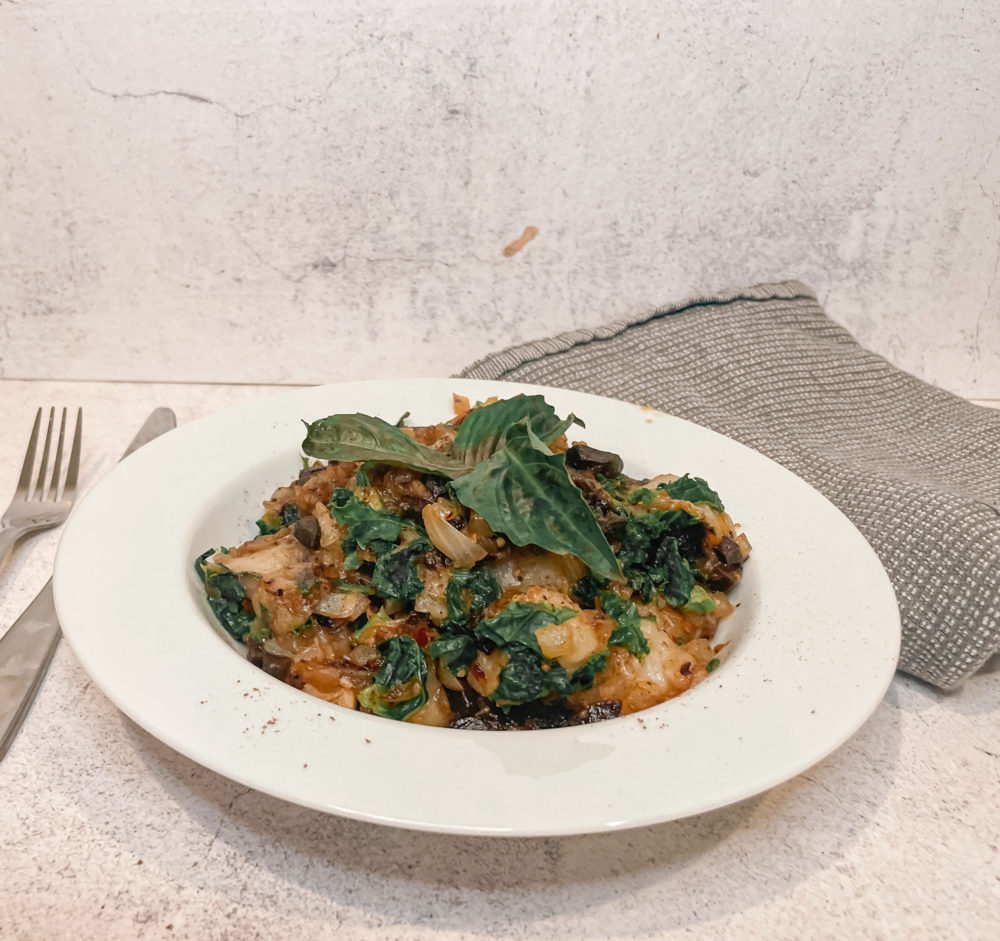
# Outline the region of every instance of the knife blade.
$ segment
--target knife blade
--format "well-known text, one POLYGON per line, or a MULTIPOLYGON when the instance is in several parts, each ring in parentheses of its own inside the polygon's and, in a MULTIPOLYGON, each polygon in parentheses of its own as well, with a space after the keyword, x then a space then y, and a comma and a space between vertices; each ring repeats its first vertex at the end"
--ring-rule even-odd
MULTIPOLYGON (((0 639, 0 761, 6 755, 28 713, 45 676, 61 635, 53 600, 51 577, 36 597, 0 639)), ((176 426, 176 417, 171 409, 161 407, 153 411, 123 454, 122 460, 145 444, 176 426)))

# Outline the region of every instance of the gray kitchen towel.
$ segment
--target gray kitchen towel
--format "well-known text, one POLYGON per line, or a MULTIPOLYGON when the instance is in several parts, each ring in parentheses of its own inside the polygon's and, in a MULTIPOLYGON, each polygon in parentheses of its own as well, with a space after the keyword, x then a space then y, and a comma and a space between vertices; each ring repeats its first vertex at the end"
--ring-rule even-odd
POLYGON ((529 382, 577 390, 646 405, 711 428, 760 451, 795 472, 840 507, 875 548, 895 587, 903 624, 900 669, 945 689, 955 687, 977 670, 1000 646, 1000 412, 974 405, 904 373, 864 348, 825 315, 811 290, 800 282, 788 281, 692 298, 633 318, 515 346, 482 359, 460 373, 464 377, 529 382))

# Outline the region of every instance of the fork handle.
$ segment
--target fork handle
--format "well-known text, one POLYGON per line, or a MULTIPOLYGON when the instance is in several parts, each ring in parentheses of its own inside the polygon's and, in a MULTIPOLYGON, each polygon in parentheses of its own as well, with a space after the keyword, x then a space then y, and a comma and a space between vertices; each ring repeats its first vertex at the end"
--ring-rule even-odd
POLYGON ((17 527, 10 527, 8 528, 0 529, 0 574, 5 569, 15 544, 20 537, 26 532, 23 528, 17 527))
POLYGON ((44 677, 61 635, 53 600, 51 578, 29 606, 0 639, 0 760, 6 754, 31 706, 34 696, 44 677))

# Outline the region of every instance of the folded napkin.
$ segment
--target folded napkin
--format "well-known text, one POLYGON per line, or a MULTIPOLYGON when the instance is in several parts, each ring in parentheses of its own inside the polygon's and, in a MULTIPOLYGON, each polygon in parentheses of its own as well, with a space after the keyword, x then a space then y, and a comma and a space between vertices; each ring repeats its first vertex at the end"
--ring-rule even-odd
POLYGON ((1000 648, 1000 411, 976 406, 902 372, 858 344, 825 315, 812 292, 802 283, 791 281, 697 297, 626 320, 511 347, 480 360, 459 374, 465 377, 528 382, 567 388, 647 405, 716 430, 771 457, 810 483, 842 510, 875 548, 895 587, 903 624, 900 669, 942 688, 956 687, 1000 648))

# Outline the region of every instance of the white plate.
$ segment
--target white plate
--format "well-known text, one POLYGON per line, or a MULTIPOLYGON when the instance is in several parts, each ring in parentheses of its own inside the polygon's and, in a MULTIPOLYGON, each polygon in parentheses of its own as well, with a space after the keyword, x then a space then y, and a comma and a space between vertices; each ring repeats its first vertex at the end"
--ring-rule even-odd
POLYGON ((63 630, 86 671, 119 708, 157 738, 206 767, 269 794, 317 809, 376 822, 440 832, 553 836, 639 826, 707 811, 770 788, 820 761, 856 731, 878 704, 894 672, 899 646, 899 617, 889 580, 867 542, 836 508, 799 478, 756 452, 697 425, 638 406, 562 390, 469 380, 395 380, 301 389, 232 408, 167 433, 121 463, 77 506, 62 538, 55 573, 55 599, 63 630), (690 472, 708 479, 754 546, 732 617, 723 623, 718 640, 730 640, 718 669, 692 691, 645 712, 588 726, 532 732, 479 732, 419 727, 340 709, 287 686, 251 666, 211 619, 191 563, 204 549, 249 539, 263 499, 297 475, 304 419, 360 410, 394 421, 407 409, 417 424, 450 416, 452 391, 475 398, 541 391, 562 416, 572 411, 585 420, 588 443, 621 453, 632 476, 690 472))

